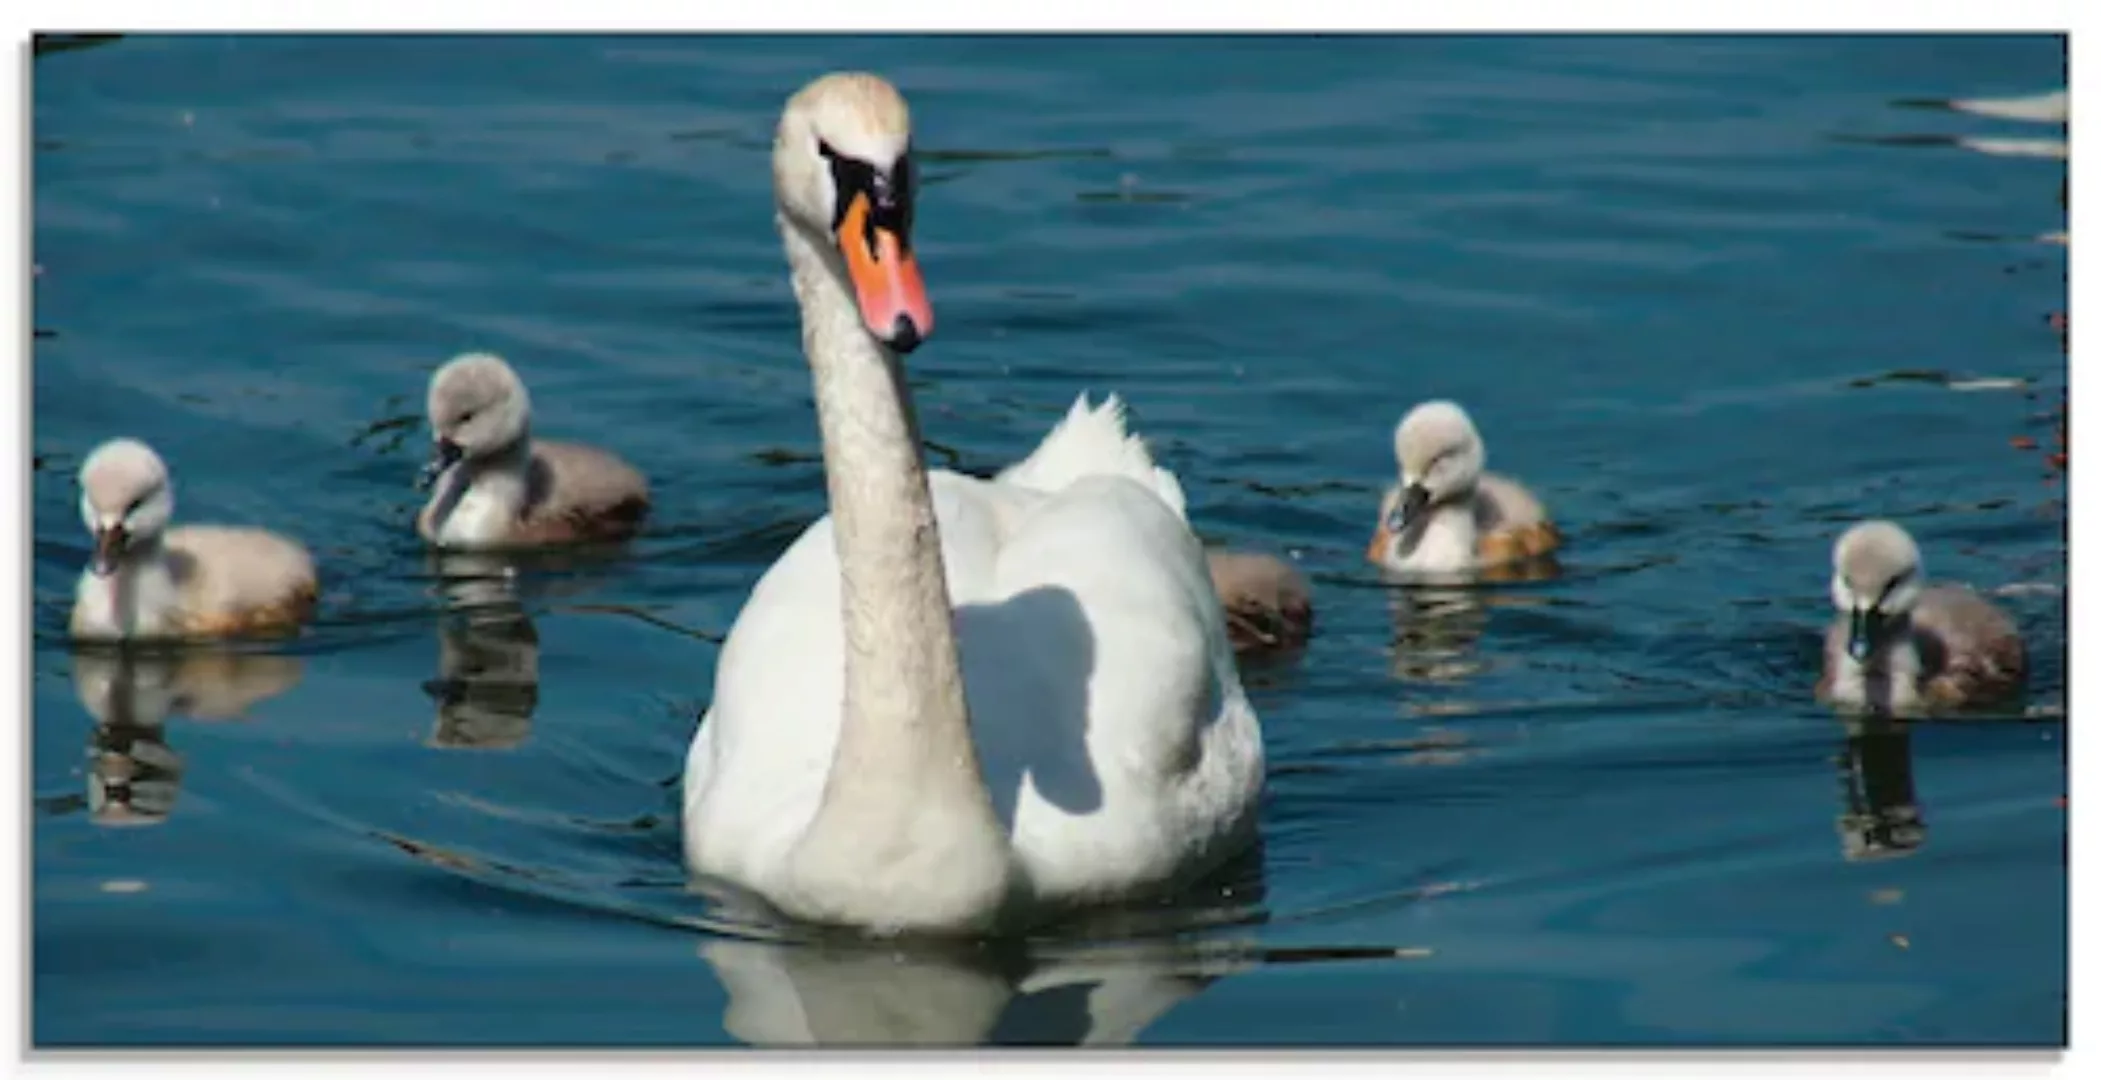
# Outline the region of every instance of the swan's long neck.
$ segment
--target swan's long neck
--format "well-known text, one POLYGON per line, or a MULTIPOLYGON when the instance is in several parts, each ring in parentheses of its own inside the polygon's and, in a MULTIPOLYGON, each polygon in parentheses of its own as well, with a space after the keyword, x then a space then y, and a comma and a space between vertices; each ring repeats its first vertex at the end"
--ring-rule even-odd
MULTIPOLYGON (((898 359, 867 334, 841 272, 797 225, 781 222, 802 312, 804 345, 812 369, 841 583, 845 708, 821 810, 805 837, 839 873, 896 874, 923 859, 956 858, 959 844, 983 855, 989 840, 1004 850, 1004 832, 992 810, 972 739, 939 534, 913 410, 898 359)), ((864 891, 880 887, 866 877, 856 884, 864 891)))

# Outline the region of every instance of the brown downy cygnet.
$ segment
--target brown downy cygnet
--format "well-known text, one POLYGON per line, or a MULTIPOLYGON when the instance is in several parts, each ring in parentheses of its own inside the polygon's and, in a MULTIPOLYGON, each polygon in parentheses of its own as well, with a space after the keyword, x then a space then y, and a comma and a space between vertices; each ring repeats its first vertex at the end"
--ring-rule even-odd
POLYGON ((1491 568, 1543 557, 1560 547, 1560 536, 1538 500, 1516 481, 1484 471, 1485 448, 1468 414, 1450 401, 1432 401, 1416 406, 1396 427, 1394 441, 1400 482, 1386 491, 1366 558, 1382 568, 1401 572, 1443 574, 1491 568))
POLYGON ((1834 545, 1831 597, 1840 615, 1826 634, 1823 674, 1816 688, 1818 700, 1847 709, 1910 716, 2003 698, 2018 688, 2026 672, 2025 649, 2013 619, 1974 591, 1958 584, 1925 585, 1919 549, 1905 530, 1888 521, 1869 521, 1851 527, 1834 545))
POLYGON ((1228 636, 1236 653, 1288 650, 1302 647, 1310 636, 1314 617, 1310 588, 1301 574, 1292 565, 1272 555, 1216 550, 1207 552, 1210 574, 1225 614, 1228 636))
POLYGON ((594 447, 531 438, 528 392, 511 367, 498 356, 471 352, 439 367, 430 380, 427 409, 435 441, 433 457, 423 473, 423 483, 435 480, 437 489, 417 519, 418 532, 429 542, 447 548, 493 548, 626 539, 636 531, 649 508, 649 488, 642 474, 618 457, 594 447))
POLYGON ((95 540, 94 555, 77 588, 70 629, 79 638, 109 640, 230 636, 295 628, 312 613, 318 590, 312 559, 297 541, 260 529, 197 525, 169 529, 174 503, 168 470, 152 449, 137 440, 117 438, 95 449, 80 470, 82 518, 95 540))

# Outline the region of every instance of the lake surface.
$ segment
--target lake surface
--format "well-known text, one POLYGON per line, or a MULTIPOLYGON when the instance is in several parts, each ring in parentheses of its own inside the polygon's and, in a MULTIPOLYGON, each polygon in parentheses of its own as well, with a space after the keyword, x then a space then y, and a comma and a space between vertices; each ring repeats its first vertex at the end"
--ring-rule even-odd
POLYGON ((135 37, 34 60, 34 1036, 39 1044, 708 1044, 860 1041, 1518 1045, 1933 1043, 2061 1045, 2066 1031, 2065 485, 2045 462, 2067 365, 2049 316, 2065 306, 2061 162, 1975 152, 1955 136, 2060 137, 2060 129, 1960 115, 1920 100, 2037 93, 2065 85, 2061 38, 1505 38, 135 37), (1260 857, 1198 897, 992 949, 895 953, 736 921, 685 887, 676 784, 725 633, 758 573, 826 506, 807 374, 771 211, 767 148, 784 97, 821 71, 879 69, 911 98, 925 178, 917 235, 940 330, 909 362, 933 459, 982 472, 1024 455, 1080 391, 1116 391, 1182 484, 1206 540, 1294 557, 1316 584, 1319 632, 1302 656, 1249 671, 1272 762, 1260 857), (326 576, 319 623, 291 645, 166 662, 69 653, 64 620, 89 544, 74 506, 83 454, 118 433, 146 438, 172 461, 182 520, 267 522, 311 544, 326 576), (625 552, 532 561, 513 580, 440 577, 412 536, 427 373, 464 349, 502 352, 532 386, 538 432, 605 443, 643 466, 659 492, 650 530, 625 552), (1834 535, 1861 516, 1896 517, 1920 538, 1932 574, 1998 590, 2029 638, 2029 695, 2001 717, 1852 731, 1810 701, 1834 535), (1399 415, 1434 395, 1467 403, 1499 468, 1531 483, 1569 535, 1557 578, 1453 594, 1391 588, 1362 562, 1399 415))

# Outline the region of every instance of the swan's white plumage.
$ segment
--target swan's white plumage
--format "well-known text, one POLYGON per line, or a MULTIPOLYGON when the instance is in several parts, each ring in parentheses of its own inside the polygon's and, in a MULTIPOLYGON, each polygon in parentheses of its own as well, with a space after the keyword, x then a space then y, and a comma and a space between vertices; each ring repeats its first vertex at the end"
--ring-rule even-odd
POLYGON ((805 531, 758 581, 719 653, 713 703, 688 753, 683 831, 689 869, 739 885, 792 916, 876 930, 978 931, 1036 921, 1070 905, 1138 896, 1208 871, 1251 839, 1264 768, 1259 726, 1241 688, 1205 557, 1184 519, 1181 487, 1125 429, 1121 402, 1080 399, 1031 456, 994 481, 926 470, 901 360, 934 324, 909 239, 911 187, 876 180, 908 170, 909 114, 897 91, 875 75, 840 73, 818 79, 790 99, 775 135, 775 212, 799 307, 824 453, 829 513, 805 531))
MULTIPOLYGON (((1113 396, 1096 408, 1084 396, 1034 453, 989 482, 938 469, 929 475, 958 632, 972 731, 981 767, 1023 878, 1022 905, 1039 909, 1127 895, 1205 869, 1232 851, 1251 829, 1265 762, 1257 720, 1242 691, 1203 552, 1184 521, 1181 487, 1124 428, 1121 404, 1113 396)), ((719 657, 714 701, 689 751, 685 796, 688 859, 696 868, 767 891, 822 799, 843 713, 840 576, 829 514, 807 529, 758 581, 719 657)))
POLYGON ((1117 395, 1108 395, 1100 406, 1094 406, 1083 392, 1066 415, 1027 458, 999 473, 998 480, 1043 491, 1058 491, 1078 479, 1092 475, 1122 475, 1155 492, 1176 514, 1186 520, 1186 500, 1177 478, 1169 471, 1156 465, 1143 440, 1127 431, 1125 405, 1117 395))

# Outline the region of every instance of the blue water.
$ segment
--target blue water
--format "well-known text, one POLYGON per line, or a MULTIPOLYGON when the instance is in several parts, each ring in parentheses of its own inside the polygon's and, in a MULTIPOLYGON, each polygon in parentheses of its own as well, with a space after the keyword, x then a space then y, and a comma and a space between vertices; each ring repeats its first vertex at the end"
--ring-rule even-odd
POLYGON ((2053 134, 1906 102, 2051 90, 2066 79, 2061 38, 632 38, 133 37, 34 60, 34 1038, 40 1043, 695 1044, 789 1041, 1495 1044, 2062 1043, 2067 1035, 2064 484, 2043 463, 2064 378, 2065 249, 2032 240, 2063 225, 2064 162, 1973 153, 1947 136, 2053 134), (675 786, 724 633, 756 576, 825 505, 806 368, 770 209, 767 143, 785 95, 836 67, 880 69, 911 97, 924 166, 919 241, 940 330, 909 362, 934 459, 984 471, 1025 454, 1080 390, 1117 391, 1184 486, 1206 540, 1295 557, 1316 583, 1319 634, 1302 656, 1250 671, 1272 761, 1260 857, 1179 904, 973 951, 896 953, 735 922, 684 887, 675 786), (266 522, 310 543, 327 577, 318 625, 290 646, 167 662, 69 654, 64 617, 89 546, 73 506, 81 455, 117 433, 147 438, 172 460, 183 520, 266 522), (606 443, 646 469, 660 497, 649 531, 625 552, 537 560, 468 615, 412 537, 425 377, 469 347, 506 354, 531 383, 539 432, 606 443), (1919 536, 1931 573, 2002 591, 2035 660, 2028 697, 2004 717, 1853 732, 1810 702, 1831 539, 1861 515, 1895 516, 1919 536), (1468 404, 1499 467, 1532 484, 1570 537, 1558 578, 1453 595, 1388 588, 1361 563, 1399 414, 1430 395, 1468 404))

